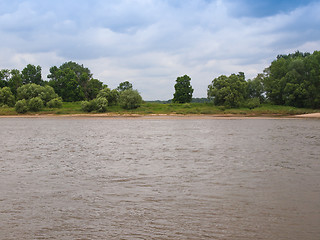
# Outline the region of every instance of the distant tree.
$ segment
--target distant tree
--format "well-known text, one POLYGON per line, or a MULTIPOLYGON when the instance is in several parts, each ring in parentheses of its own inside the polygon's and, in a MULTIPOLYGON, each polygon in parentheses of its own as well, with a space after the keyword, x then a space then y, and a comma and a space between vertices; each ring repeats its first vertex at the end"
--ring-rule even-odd
POLYGON ((95 98, 98 92, 102 89, 103 83, 96 79, 93 79, 90 70, 82 65, 71 61, 62 64, 59 68, 55 66, 50 68, 50 73, 47 77, 50 79, 49 83, 54 89, 63 99, 65 101, 78 101, 86 99, 89 100, 95 98))
POLYGON ((117 88, 118 91, 121 92, 126 90, 133 89, 133 87, 131 83, 127 81, 120 83, 118 87, 117 88))
POLYGON ((121 107, 127 109, 131 109, 138 108, 142 103, 142 98, 138 91, 136 90, 129 89, 120 92, 119 102, 121 107))
POLYGON ((51 69, 50 67, 50 73, 52 73, 47 76, 52 80, 49 81, 49 85, 52 86, 57 94, 62 97, 63 101, 70 102, 79 101, 85 99, 85 95, 84 94, 83 89, 80 85, 78 80, 77 79, 77 75, 72 69, 68 68, 66 68, 60 69, 56 67, 52 67, 51 69))
POLYGON ((87 84, 85 90, 87 97, 87 99, 91 100, 97 97, 97 96, 99 92, 103 87, 103 83, 97 79, 90 79, 87 84))
POLYGON ((257 77, 256 77, 252 80, 249 79, 247 82, 247 98, 250 99, 254 98, 258 98, 260 102, 261 103, 265 101, 265 97, 264 94, 265 92, 263 82, 264 75, 262 74, 258 74, 257 77))
POLYGON ((6 69, 2 69, 1 71, 0 69, 0 88, 6 87, 8 86, 8 82, 10 77, 10 70, 6 69))
POLYGON ((23 83, 20 71, 16 69, 14 69, 10 71, 10 77, 8 81, 8 88, 9 86, 11 90, 14 95, 18 94, 17 93, 17 90, 19 87, 23 85, 23 83))
POLYGON ((245 79, 244 73, 240 72, 239 74, 232 74, 228 77, 224 75, 219 76, 219 77, 214 79, 208 87, 208 98, 212 100, 215 105, 223 105, 229 107, 239 107, 241 103, 245 100, 246 96, 247 83, 245 79))
POLYGON ((29 64, 22 70, 21 75, 23 84, 35 83, 35 84, 39 85, 43 85, 44 83, 44 81, 42 79, 41 71, 41 67, 40 66, 36 66, 29 64))
POLYGON ((293 54, 285 55, 279 55, 276 60, 272 62, 270 66, 264 70, 265 76, 263 79, 263 83, 265 87, 267 97, 271 103, 279 105, 286 105, 298 107, 303 107, 320 108, 320 70, 319 72, 320 64, 320 52, 316 50, 313 54, 297 52, 293 54))
POLYGON ((193 91, 194 91, 190 83, 191 79, 189 76, 185 75, 177 78, 175 86, 174 85, 175 91, 173 99, 173 102, 178 103, 187 103, 191 102, 192 98, 193 91))

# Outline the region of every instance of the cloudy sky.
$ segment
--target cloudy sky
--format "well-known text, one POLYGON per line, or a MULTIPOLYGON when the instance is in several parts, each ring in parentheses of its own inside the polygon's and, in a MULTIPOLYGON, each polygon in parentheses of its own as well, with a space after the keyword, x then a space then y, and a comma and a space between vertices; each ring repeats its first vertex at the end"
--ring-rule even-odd
POLYGON ((185 74, 190 75, 195 97, 206 97, 207 86, 216 77, 222 74, 227 75, 241 71, 249 78, 253 78, 271 63, 278 54, 292 53, 298 50, 305 52, 312 52, 320 49, 320 0, 267 0, 263 1, 253 0, 0 0, 0 69, 22 69, 28 64, 41 65, 45 80, 50 67, 59 66, 66 61, 74 61, 89 68, 96 78, 113 88, 117 87, 119 83, 128 80, 138 89, 145 100, 167 100, 173 98, 175 79, 185 74))

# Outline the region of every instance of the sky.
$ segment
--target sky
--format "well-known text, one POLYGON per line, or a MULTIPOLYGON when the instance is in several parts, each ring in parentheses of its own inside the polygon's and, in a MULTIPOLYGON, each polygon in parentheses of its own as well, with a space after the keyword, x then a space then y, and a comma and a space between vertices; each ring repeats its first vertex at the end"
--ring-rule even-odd
POLYGON ((43 77, 46 81, 51 66, 59 66, 68 61, 73 61, 88 67, 96 78, 108 85, 112 89, 117 87, 122 81, 129 81, 141 94, 144 100, 172 100, 176 78, 186 74, 191 77, 191 84, 194 89, 193 97, 207 97, 207 86, 218 76, 241 72, 245 73, 247 79, 251 79, 268 67, 278 54, 289 54, 298 50, 302 52, 312 52, 320 49, 320 0, 267 0, 263 1, 251 0, 53 0, 0 0, 0 69, 22 69, 28 64, 41 65, 43 77))

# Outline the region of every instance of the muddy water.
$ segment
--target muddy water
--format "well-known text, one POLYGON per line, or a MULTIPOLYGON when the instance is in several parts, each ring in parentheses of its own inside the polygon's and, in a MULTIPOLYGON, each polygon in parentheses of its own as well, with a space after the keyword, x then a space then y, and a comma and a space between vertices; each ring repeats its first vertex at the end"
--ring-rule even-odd
POLYGON ((320 120, 260 120, 199 120, 113 119, 83 119, 61 118, 36 119, 2 118, 0 124, 0 239, 228 239, 300 239, 320 240, 320 120))

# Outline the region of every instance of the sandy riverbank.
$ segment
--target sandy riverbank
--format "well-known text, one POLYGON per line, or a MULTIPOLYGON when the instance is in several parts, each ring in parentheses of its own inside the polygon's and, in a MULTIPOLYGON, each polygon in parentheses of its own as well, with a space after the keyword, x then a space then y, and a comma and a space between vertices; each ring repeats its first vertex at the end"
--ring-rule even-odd
POLYGON ((0 116, 0 118, 128 118, 151 119, 282 119, 305 118, 315 118, 320 119, 320 112, 316 113, 297 115, 288 115, 286 116, 273 114, 267 115, 250 115, 228 114, 195 114, 184 115, 176 114, 151 114, 147 115, 133 114, 117 114, 113 113, 81 114, 68 114, 64 115, 48 114, 36 114, 14 115, 0 116))

